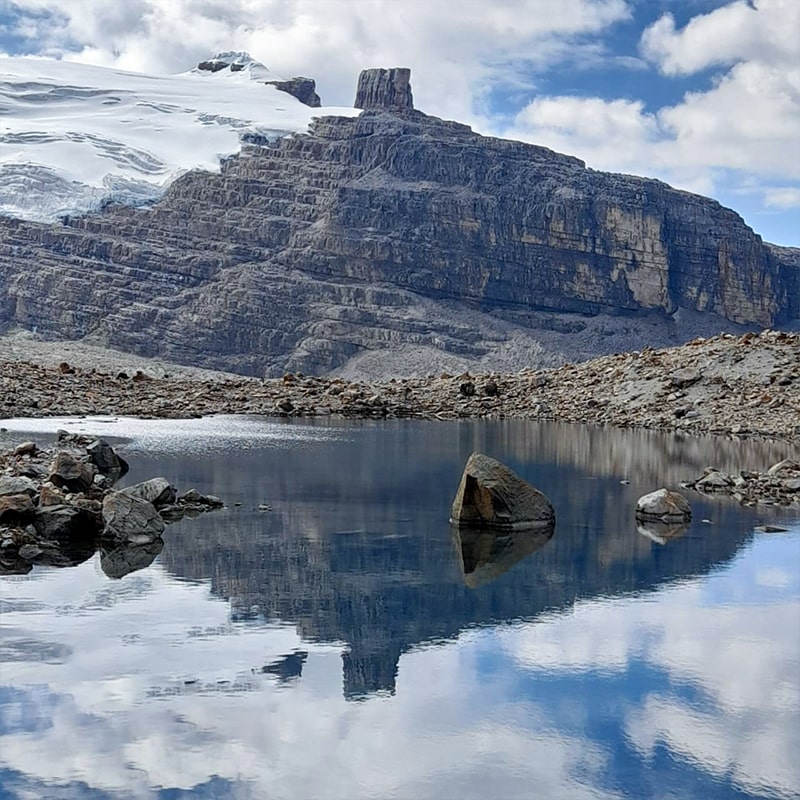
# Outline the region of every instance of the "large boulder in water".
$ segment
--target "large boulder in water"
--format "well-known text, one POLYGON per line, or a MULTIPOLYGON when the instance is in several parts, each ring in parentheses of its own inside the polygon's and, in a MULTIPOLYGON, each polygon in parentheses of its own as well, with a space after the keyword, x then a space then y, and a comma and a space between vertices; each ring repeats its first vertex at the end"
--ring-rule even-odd
POLYGON ((500 462, 481 453, 472 453, 467 462, 451 510, 451 522, 462 527, 535 527, 555 523, 555 513, 552 505, 544 494, 519 477, 509 468, 500 462))

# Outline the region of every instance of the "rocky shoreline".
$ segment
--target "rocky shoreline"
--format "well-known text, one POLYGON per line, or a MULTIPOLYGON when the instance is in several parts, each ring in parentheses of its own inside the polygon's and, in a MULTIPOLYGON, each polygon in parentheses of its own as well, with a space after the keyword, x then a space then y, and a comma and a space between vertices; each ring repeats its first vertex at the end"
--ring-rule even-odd
POLYGON ((115 491, 112 486, 127 472, 128 465, 105 440, 60 431, 55 447, 41 448, 33 441, 26 441, 7 452, 0 452, 0 574, 27 574, 35 564, 62 567, 75 565, 90 558, 99 548, 101 568, 109 577, 118 578, 149 565, 163 548, 162 534, 166 524, 222 507, 224 502, 217 497, 203 495, 192 488, 180 495, 166 478, 158 477, 115 491))
POLYGON ((473 375, 468 373, 364 382, 290 374, 267 380, 222 375, 218 377, 153 374, 138 369, 109 372, 64 362, 57 366, 0 358, 0 427, 3 418, 88 415, 122 415, 149 418, 182 418, 221 414, 251 414, 284 417, 412 418, 435 419, 478 418, 511 418, 643 428, 695 435, 710 434, 777 439, 800 446, 800 333, 767 331, 736 336, 728 334, 693 341, 678 347, 618 354, 552 369, 473 375))

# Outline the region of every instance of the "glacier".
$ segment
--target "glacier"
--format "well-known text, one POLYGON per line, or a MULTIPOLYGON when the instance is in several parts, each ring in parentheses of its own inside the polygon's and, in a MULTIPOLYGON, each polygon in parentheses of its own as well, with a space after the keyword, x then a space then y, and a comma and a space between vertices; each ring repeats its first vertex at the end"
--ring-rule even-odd
POLYGON ((233 66, 212 72, 196 68, 176 75, 144 74, 62 60, 25 57, 0 57, 0 215, 43 223, 95 211, 111 202, 141 207, 156 202, 179 175, 191 170, 219 171, 221 160, 239 152, 243 138, 269 139, 306 132, 313 118, 328 115, 355 116, 359 109, 335 107, 311 108, 265 82, 282 78, 242 51, 215 54, 211 60, 233 66))

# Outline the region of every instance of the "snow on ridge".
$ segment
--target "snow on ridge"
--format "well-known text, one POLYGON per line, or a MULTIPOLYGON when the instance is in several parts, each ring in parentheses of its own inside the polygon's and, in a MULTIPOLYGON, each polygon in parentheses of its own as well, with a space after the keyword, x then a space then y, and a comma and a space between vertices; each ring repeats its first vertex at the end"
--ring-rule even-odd
POLYGON ((230 67, 211 72, 195 69, 176 75, 150 75, 50 59, 14 57, 0 57, 0 215, 50 223, 64 216, 93 212, 110 201, 138 206, 157 201, 175 178, 192 169, 219 171, 221 160, 240 151, 242 138, 254 135, 270 139, 307 131, 312 118, 329 114, 353 116, 361 112, 351 108, 309 108, 290 95, 263 83, 281 79, 245 52, 223 52, 210 58, 230 67))

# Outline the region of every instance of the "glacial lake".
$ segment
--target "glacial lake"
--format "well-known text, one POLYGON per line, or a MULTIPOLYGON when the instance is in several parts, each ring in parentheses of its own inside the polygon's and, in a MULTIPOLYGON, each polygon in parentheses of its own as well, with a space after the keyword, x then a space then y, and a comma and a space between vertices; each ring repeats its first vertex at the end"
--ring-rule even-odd
POLYGON ((0 576, 0 798, 76 798, 303 798, 498 798, 704 798, 797 798, 800 794, 800 522, 797 514, 684 492, 695 510, 690 528, 670 538, 638 531, 632 511, 640 494, 699 475, 705 467, 760 470, 791 454, 786 446, 519 422, 289 422, 224 417, 189 421, 1 420, 0 449, 27 438, 50 443, 57 428, 106 436, 132 464, 120 487, 157 475, 223 498, 228 508, 167 526, 164 548, 121 579, 100 552, 68 568, 36 567, 26 575, 0 576), (454 538, 447 517, 464 463, 474 449, 498 458, 551 497, 558 519, 550 540, 511 539, 502 550, 454 538), (789 529, 781 534, 754 531, 765 522, 789 529))

